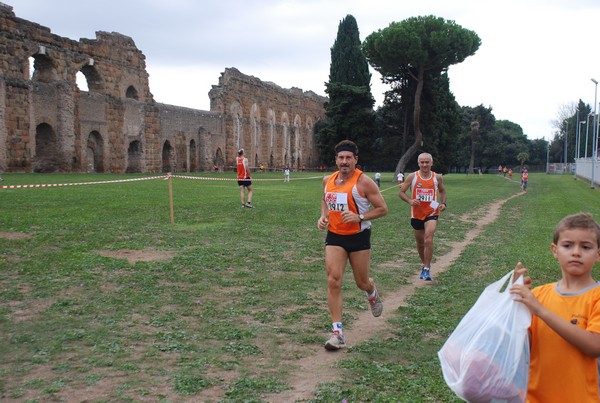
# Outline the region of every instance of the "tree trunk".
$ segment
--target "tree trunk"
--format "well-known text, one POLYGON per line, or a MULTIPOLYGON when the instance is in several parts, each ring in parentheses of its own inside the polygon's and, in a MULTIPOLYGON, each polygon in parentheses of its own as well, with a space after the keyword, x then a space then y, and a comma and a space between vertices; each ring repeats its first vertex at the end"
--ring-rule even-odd
POLYGON ((407 164, 413 156, 422 146, 422 133, 420 127, 420 112, 421 108, 420 103, 420 99, 422 94, 424 82, 424 74, 425 70, 423 66, 420 66, 418 70, 417 84, 414 101, 413 120, 413 124, 415 135, 415 140, 402 156, 399 161, 396 168, 395 173, 396 174, 404 171, 407 164))
POLYGON ((470 162, 468 170, 469 173, 473 174, 474 172, 474 165, 476 149, 477 141, 478 141, 479 123, 478 121, 472 121, 470 127, 471 125, 471 155, 470 162))

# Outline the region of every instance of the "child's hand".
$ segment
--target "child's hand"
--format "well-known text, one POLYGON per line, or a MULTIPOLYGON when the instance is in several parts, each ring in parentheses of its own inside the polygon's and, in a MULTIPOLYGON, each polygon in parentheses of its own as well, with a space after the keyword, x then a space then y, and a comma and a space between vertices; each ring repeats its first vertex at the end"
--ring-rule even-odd
POLYGON ((513 284, 509 289, 510 294, 515 295, 514 301, 520 302, 526 305, 529 309, 532 314, 539 316, 539 313, 544 309, 542 305, 530 290, 530 286, 517 284, 513 284))
POLYGON ((523 281, 525 286, 531 289, 531 277, 527 275, 528 271, 526 268, 524 268, 521 262, 518 262, 514 270, 513 282, 514 282, 521 276, 523 276, 523 281))

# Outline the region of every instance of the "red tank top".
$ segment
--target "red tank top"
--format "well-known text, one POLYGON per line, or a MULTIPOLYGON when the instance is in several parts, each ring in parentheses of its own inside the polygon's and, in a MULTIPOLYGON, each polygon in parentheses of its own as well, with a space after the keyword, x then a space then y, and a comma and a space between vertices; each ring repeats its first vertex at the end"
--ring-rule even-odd
POLYGON ((437 202, 438 194, 438 184, 435 172, 431 171, 429 178, 424 179, 419 175, 419 171, 416 171, 411 184, 412 198, 420 200, 420 204, 416 206, 411 206, 411 217, 420 220, 424 220, 430 216, 435 216, 439 215, 439 207, 434 208, 431 206, 431 202, 437 202))

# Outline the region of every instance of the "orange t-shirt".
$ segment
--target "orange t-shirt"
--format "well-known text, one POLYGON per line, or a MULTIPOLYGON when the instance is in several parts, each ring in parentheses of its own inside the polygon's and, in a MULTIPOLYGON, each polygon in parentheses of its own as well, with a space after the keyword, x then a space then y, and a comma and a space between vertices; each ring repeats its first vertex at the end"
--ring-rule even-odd
POLYGON ((247 161, 245 165, 244 160, 248 161, 247 160, 244 156, 240 156, 236 157, 237 172, 237 176, 238 180, 250 179, 250 173, 247 169, 246 164, 247 166, 247 161))
POLYGON ((344 223, 342 217, 342 212, 348 210, 357 214, 366 213, 369 209, 369 202, 364 195, 359 193, 357 186, 358 179, 363 172, 356 168, 353 176, 348 180, 340 185, 336 185, 335 181, 339 175, 339 171, 331 175, 326 183, 324 191, 325 202, 329 212, 329 221, 328 230, 339 235, 350 235, 358 233, 370 227, 370 221, 344 223))
MULTIPOLYGON (((599 388, 598 361, 596 357, 588 356, 557 334, 545 322, 533 315, 531 327, 531 358, 527 402, 535 403, 560 402, 600 402, 599 388)), ((545 307, 573 325, 591 332, 600 333, 600 284, 596 284, 576 294, 561 294, 556 288, 556 283, 539 286, 533 289, 533 293, 545 307)))
POLYGON ((416 199, 420 200, 420 205, 411 206, 411 217, 420 220, 424 220, 430 216, 439 216, 439 206, 435 208, 431 207, 431 202, 437 202, 438 194, 438 182, 435 172, 431 171, 429 178, 424 179, 420 176, 419 171, 416 171, 411 184, 412 199, 416 199))

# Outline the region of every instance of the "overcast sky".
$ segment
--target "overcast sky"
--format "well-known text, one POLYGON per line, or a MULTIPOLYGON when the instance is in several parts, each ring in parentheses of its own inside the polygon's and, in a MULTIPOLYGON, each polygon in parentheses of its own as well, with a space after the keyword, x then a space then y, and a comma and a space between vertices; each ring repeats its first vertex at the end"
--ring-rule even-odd
MULTIPOLYGON (((446 19, 477 33, 482 43, 476 54, 449 68, 450 88, 460 106, 491 106, 496 119, 510 120, 520 125, 529 139, 553 137, 559 112, 581 99, 593 108, 596 90, 591 78, 600 79, 600 0, 418 0, 149 0, 0 0, 12 6, 16 16, 46 26, 55 34, 77 40, 81 38, 95 39, 95 31, 117 32, 130 37, 145 55, 151 90, 157 102, 209 110, 208 93, 226 67, 235 67, 245 74, 289 88, 298 87, 325 96, 324 83, 328 80, 331 48, 335 40, 339 23, 349 13, 357 20, 361 41, 373 32, 410 17, 432 15, 446 19)), ((380 106, 385 89, 377 72, 372 71, 372 93, 380 106)))

